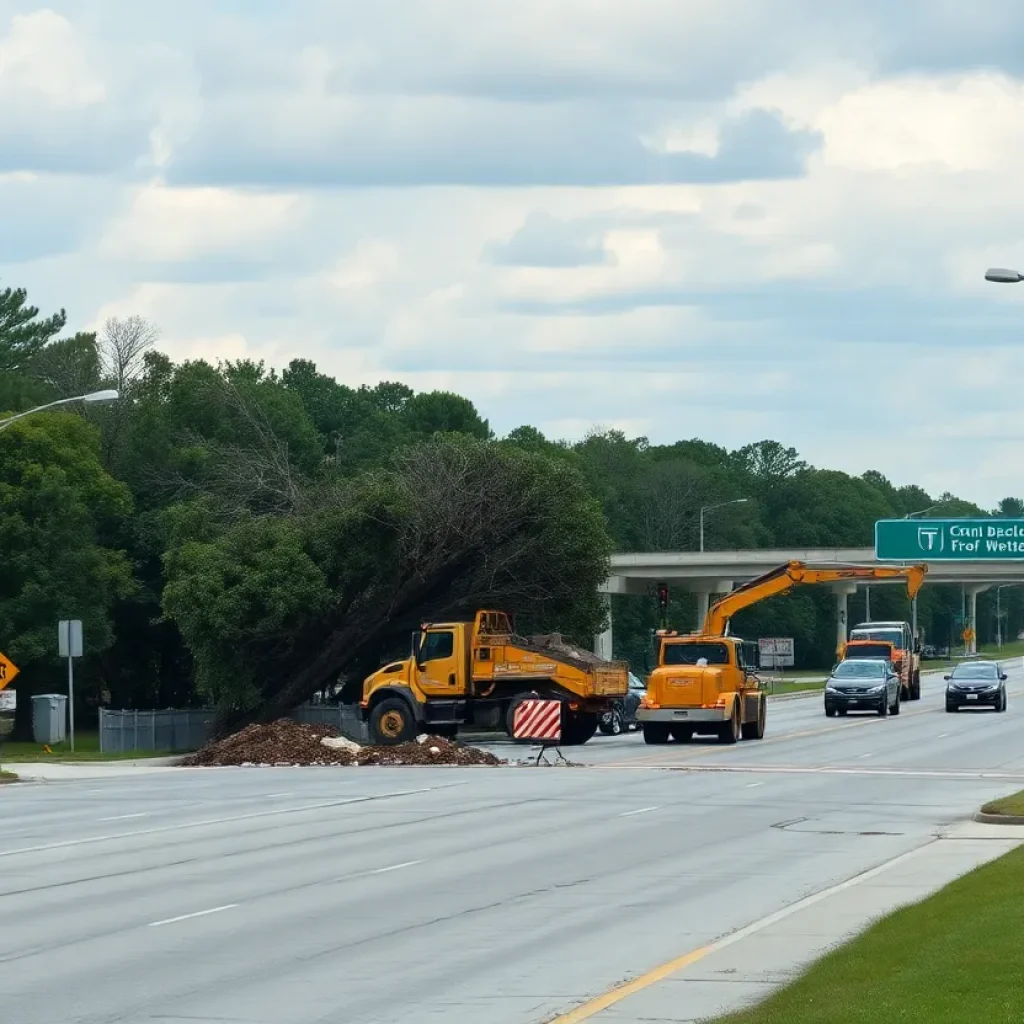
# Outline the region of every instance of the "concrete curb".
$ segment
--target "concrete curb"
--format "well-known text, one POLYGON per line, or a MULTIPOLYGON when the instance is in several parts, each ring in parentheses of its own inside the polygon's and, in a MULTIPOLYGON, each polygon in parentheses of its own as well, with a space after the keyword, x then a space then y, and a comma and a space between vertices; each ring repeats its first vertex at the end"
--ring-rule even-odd
POLYGON ((979 811, 973 816, 973 820, 979 823, 995 825, 1016 826, 1024 826, 1024 816, 1015 815, 992 814, 979 811))

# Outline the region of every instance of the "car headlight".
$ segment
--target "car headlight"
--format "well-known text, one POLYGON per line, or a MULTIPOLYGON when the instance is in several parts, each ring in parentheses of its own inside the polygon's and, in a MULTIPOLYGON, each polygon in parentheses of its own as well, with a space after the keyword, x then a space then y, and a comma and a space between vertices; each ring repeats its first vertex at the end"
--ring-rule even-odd
POLYGON ((878 693, 882 692, 885 688, 885 684, 880 684, 870 688, 868 691, 870 693, 878 693))
POLYGON ((825 686, 825 692, 830 693, 836 693, 840 692, 838 688, 828 681, 825 686))

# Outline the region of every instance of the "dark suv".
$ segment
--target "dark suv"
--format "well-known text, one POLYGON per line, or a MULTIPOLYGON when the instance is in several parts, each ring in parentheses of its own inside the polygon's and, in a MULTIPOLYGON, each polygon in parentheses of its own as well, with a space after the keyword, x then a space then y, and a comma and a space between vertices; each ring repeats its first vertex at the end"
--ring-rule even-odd
POLYGON ((947 712, 957 712, 961 707, 990 706, 997 712, 1005 712, 1007 708, 1007 697, 1005 683, 1007 677, 998 662, 990 661, 960 662, 950 675, 944 677, 947 683, 945 700, 947 712))

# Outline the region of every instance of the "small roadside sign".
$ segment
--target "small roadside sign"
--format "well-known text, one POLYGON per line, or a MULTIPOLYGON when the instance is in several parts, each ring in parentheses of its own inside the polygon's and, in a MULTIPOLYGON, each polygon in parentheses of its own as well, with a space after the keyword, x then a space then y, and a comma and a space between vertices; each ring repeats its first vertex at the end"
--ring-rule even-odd
POLYGON ((795 666, 794 638, 760 638, 759 643, 760 664, 763 669, 790 667, 795 666))
POLYGON ((7 658, 4 654, 0 653, 0 691, 13 681, 20 671, 16 665, 7 658))

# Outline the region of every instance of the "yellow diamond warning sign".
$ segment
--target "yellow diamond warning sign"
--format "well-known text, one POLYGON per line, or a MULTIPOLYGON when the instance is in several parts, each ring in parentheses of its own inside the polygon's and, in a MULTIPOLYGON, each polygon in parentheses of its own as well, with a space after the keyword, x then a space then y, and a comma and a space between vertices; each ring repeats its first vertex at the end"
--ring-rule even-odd
POLYGON ((12 682, 19 672, 19 668, 13 664, 4 654, 0 653, 0 690, 3 690, 8 684, 12 682))

